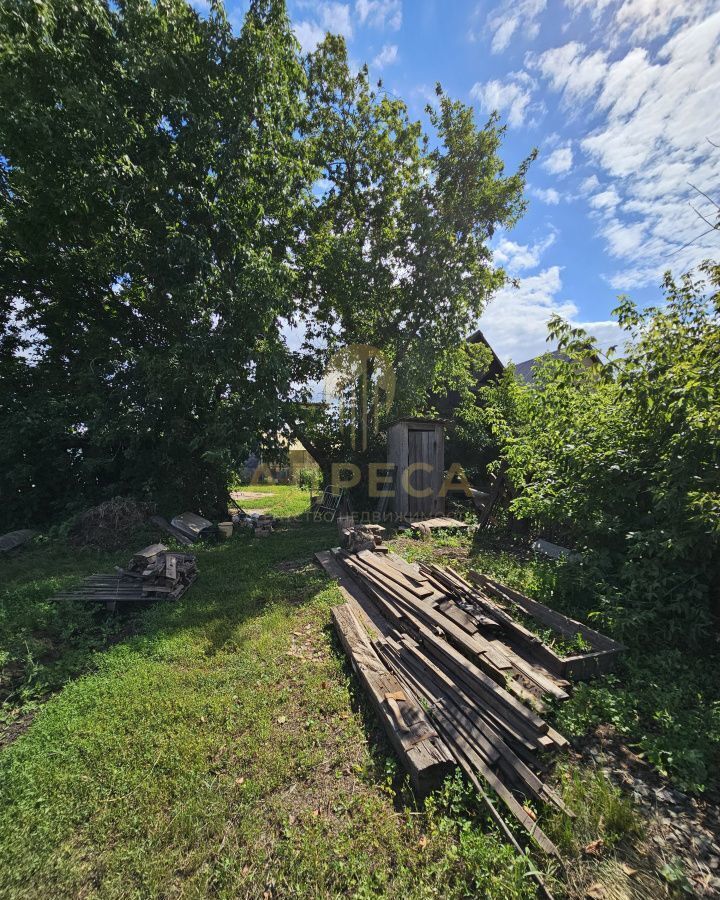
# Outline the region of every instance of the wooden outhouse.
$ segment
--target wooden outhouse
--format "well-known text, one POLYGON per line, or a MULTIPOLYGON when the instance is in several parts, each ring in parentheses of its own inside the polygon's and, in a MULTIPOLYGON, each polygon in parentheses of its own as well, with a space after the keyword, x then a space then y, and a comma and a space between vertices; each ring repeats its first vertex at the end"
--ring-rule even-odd
POLYGON ((445 498, 440 496, 444 474, 444 421, 422 418, 402 418, 388 427, 388 463, 394 466, 394 496, 392 503, 396 515, 412 519, 443 515, 445 508, 445 498))

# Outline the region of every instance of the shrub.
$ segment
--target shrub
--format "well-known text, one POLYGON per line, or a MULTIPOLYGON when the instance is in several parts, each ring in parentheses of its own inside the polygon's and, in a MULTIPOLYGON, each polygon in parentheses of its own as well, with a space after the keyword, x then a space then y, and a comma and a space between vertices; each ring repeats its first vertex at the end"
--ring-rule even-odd
POLYGON ((666 305, 641 312, 624 297, 615 313, 629 339, 622 356, 602 353, 592 336, 555 318, 549 331, 566 355, 565 359, 550 358, 537 370, 534 386, 517 382, 511 368, 496 387, 489 388, 487 414, 517 493, 511 507, 514 513, 543 525, 558 522, 566 526, 578 545, 590 549, 601 571, 615 575, 618 590, 606 592, 603 614, 618 628, 636 632, 658 623, 669 637, 699 636, 706 631, 719 582, 720 494, 720 302, 720 266, 704 266, 705 281, 686 276, 677 284, 668 274, 665 280, 666 305), (708 283, 715 292, 705 294, 708 283))

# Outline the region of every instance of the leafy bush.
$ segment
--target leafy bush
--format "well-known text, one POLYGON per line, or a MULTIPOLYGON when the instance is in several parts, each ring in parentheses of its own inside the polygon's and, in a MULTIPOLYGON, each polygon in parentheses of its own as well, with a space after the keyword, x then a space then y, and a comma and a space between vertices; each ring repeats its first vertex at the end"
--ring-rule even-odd
POLYGON ((322 474, 319 469, 305 468, 299 471, 296 476, 296 482, 298 486, 311 492, 319 488, 322 478, 322 474))
POLYGON ((593 338, 556 318, 550 330, 567 357, 549 358, 536 370, 534 386, 518 382, 511 370, 487 394, 487 416, 516 491, 511 511, 544 529, 560 527, 583 553, 581 565, 558 567, 553 602, 565 611, 592 620, 625 641, 628 648, 619 674, 579 687, 559 712, 559 729, 578 734, 607 722, 655 767, 686 789, 697 790, 716 784, 720 753, 720 658, 712 614, 718 612, 720 512, 720 291, 720 266, 705 265, 705 282, 686 275, 679 283, 665 277, 666 305, 640 312, 624 298, 615 314, 629 338, 622 355, 601 352, 593 338))
POLYGON ((665 280, 666 305, 641 312, 626 298, 614 313, 629 339, 622 356, 601 352, 592 336, 555 318, 549 329, 567 358, 550 358, 537 370, 534 386, 519 382, 510 369, 497 387, 489 388, 487 414, 517 494, 511 505, 514 513, 543 525, 563 523, 578 545, 592 550, 593 560, 602 573, 614 573, 617 587, 603 598, 603 614, 617 630, 635 633, 657 623, 670 638, 699 637, 707 631, 712 604, 717 601, 720 524, 720 338, 720 266, 704 266, 705 282, 686 275, 678 284, 668 275, 665 280), (706 282, 715 292, 705 297, 706 282))

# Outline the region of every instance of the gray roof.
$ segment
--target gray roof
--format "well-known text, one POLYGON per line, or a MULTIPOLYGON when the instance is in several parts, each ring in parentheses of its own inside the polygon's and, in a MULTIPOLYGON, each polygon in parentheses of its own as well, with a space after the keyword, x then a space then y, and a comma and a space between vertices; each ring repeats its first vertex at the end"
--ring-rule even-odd
POLYGON ((521 363, 515 365, 515 373, 516 377, 530 385, 533 385, 535 381, 535 368, 543 363, 545 359, 549 357, 564 360, 570 359, 563 351, 555 350, 527 360, 521 363))

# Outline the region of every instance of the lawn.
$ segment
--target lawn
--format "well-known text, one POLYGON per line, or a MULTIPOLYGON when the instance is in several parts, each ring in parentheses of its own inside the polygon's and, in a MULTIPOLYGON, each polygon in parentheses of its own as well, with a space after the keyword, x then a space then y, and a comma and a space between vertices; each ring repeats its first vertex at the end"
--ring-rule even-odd
MULTIPOLYGON (((335 528, 307 518, 308 494, 293 487, 257 487, 266 496, 242 503, 247 508, 267 508, 280 517, 275 534, 261 540, 242 534, 225 543, 197 546, 200 578, 180 602, 117 615, 48 601, 54 592, 85 574, 124 562, 152 533, 138 535, 137 544, 112 554, 68 548, 62 541, 45 541, 2 563, 4 588, 0 604, 0 633, 5 747, 0 750, 0 896, 5 897, 299 897, 534 897, 529 859, 517 856, 488 824, 469 790, 458 777, 422 806, 414 799, 329 627, 331 606, 342 600, 337 588, 312 562, 313 552, 336 544, 335 528)), ((544 824, 573 861, 566 872, 546 868, 557 893, 581 897, 597 866, 583 859, 582 847, 601 837, 607 848, 637 855, 642 829, 630 803, 598 771, 580 770, 569 760, 558 770, 559 787, 582 813, 572 829, 558 819, 544 824)), ((452 538, 423 543, 400 537, 394 546, 405 555, 471 560, 468 540, 452 538)), ((533 565, 511 570, 507 556, 481 551, 473 562, 541 584, 544 569, 533 565)))
POLYGON ((476 893, 493 898, 533 896, 526 863, 473 821, 474 806, 461 782, 452 783, 421 812, 411 797, 338 649, 328 624, 330 607, 341 599, 335 587, 310 561, 314 551, 334 544, 334 527, 291 518, 307 505, 307 493, 269 488, 267 506, 289 517, 269 539, 238 536, 228 543, 197 548, 201 577, 180 603, 163 605, 128 616, 58 607, 46 601, 61 584, 125 559, 136 546, 115 554, 69 552, 61 545, 46 542, 5 563, 2 638, 9 665, 5 667, 6 713, 15 723, 28 713, 37 712, 28 729, 0 752, 0 893, 6 897, 70 896, 125 897, 169 896, 324 897, 348 896, 461 897, 476 893), (34 648, 23 658, 22 642, 34 648))

